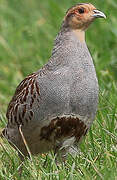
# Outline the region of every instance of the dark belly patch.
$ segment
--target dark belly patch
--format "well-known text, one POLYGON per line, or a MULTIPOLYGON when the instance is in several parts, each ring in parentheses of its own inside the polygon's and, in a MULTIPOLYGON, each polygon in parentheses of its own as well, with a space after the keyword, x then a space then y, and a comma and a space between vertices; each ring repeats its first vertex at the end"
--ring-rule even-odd
POLYGON ((53 138, 54 140, 55 141, 62 138, 66 137, 70 137, 74 136, 75 137, 77 142, 78 142, 83 135, 84 137, 88 129, 86 125, 85 125, 83 121, 79 120, 79 118, 70 116, 71 117, 58 117, 53 119, 48 126, 45 126, 41 128, 40 139, 40 140, 44 140, 44 139, 48 141, 51 141, 53 138))

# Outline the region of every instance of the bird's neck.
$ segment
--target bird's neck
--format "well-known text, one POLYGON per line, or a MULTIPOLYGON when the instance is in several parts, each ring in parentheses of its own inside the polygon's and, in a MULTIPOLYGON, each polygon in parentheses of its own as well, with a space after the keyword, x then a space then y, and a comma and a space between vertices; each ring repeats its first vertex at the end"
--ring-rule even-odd
POLYGON ((58 40, 57 40, 59 37, 59 43, 61 40, 64 41, 64 39, 68 38, 66 39, 70 38, 69 39, 74 36, 75 36, 76 40, 80 41, 81 43, 85 42, 85 31, 80 29, 74 29, 76 28, 73 29, 68 26, 65 26, 64 22, 61 27, 61 28, 60 32, 59 32, 57 37, 55 41, 55 46, 57 42, 58 44, 58 40), (67 38, 64 38, 65 37, 67 38))
POLYGON ((70 29, 67 27, 62 26, 62 27, 55 40, 54 47, 52 53, 52 55, 49 62, 50 67, 52 64, 52 66, 56 65, 59 66, 71 63, 71 59, 73 63, 73 61, 77 61, 75 60, 79 58, 78 57, 83 55, 87 49, 87 47, 85 41, 85 32, 80 30, 74 30, 70 29))
POLYGON ((62 48, 70 45, 71 43, 72 47, 73 49, 75 45, 78 44, 82 46, 82 44, 85 44, 85 31, 78 29, 70 29, 70 28, 63 25, 62 25, 61 29, 57 36, 55 40, 54 46, 52 54, 60 50, 58 49, 61 48, 62 48))
POLYGON ((80 29, 76 29, 72 30, 73 32, 81 43, 85 42, 85 31, 79 30, 80 29))

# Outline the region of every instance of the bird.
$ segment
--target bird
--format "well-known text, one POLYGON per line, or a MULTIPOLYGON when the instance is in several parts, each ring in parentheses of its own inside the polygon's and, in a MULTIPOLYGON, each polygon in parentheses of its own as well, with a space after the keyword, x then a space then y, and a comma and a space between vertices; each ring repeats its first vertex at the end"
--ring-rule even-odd
POLYGON ((6 138, 13 148, 17 149, 20 159, 29 156, 29 152, 33 155, 47 153, 52 150, 58 155, 59 154, 64 158, 69 152, 72 155, 76 154, 79 144, 82 140, 89 130, 95 118, 98 104, 99 88, 98 81, 93 60, 85 41, 85 32, 95 19, 100 18, 106 18, 106 15, 101 11, 95 8, 95 6, 90 3, 80 3, 69 8, 64 17, 59 33, 57 34, 51 56, 46 64, 36 72, 29 75, 19 84, 8 106, 6 115, 8 122, 1 135, 6 138))

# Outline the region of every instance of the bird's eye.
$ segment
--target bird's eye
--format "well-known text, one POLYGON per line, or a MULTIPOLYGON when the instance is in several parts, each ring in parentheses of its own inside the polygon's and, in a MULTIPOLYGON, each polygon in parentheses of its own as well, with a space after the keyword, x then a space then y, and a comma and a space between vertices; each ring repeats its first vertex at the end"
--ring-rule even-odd
POLYGON ((79 14, 83 14, 84 12, 84 8, 79 8, 78 10, 79 14))

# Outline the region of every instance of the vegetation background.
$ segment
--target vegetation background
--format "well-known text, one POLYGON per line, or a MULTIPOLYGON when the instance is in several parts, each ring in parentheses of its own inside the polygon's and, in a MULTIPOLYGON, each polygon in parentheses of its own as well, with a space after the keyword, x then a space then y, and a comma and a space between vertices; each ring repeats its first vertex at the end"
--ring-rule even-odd
MULTIPOLYGON (((109 180, 117 180, 117 0, 88 0, 107 15, 107 20, 99 19, 95 21, 86 33, 86 40, 94 60, 100 87, 100 95, 98 111, 95 121, 90 131, 83 142, 80 146, 79 154, 75 159, 69 155, 65 166, 62 162, 57 166, 56 166, 52 152, 47 155, 32 157, 32 163, 29 159, 24 162, 22 177, 20 177, 18 173, 19 163, 19 159, 16 153, 5 140, 0 139, 0 180, 22 179, 29 180, 29 179, 33 180, 73 180, 96 180, 100 179, 109 180), (44 168, 44 161, 47 160, 46 166, 44 168)), ((77 3, 77 0, 19 0, 0 0, 0 132, 6 124, 7 120, 5 115, 8 104, 17 86, 21 80, 29 74, 39 69, 45 63, 46 63, 51 55, 53 45, 53 41, 60 28, 61 23, 67 9, 77 3)), ((81 0, 80 2, 85 2, 81 0)))

